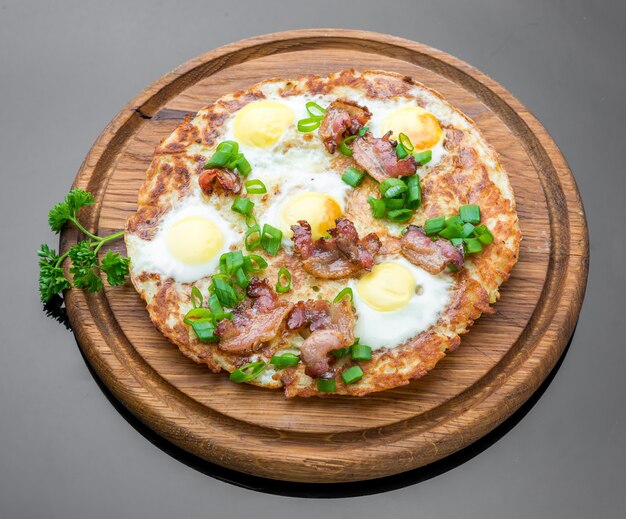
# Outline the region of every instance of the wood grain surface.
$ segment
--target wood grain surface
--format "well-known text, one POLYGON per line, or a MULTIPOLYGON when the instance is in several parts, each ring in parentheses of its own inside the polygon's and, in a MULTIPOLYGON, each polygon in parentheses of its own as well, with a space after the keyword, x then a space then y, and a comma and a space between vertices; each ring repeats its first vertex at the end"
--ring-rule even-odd
MULTIPOLYGON (((495 315, 482 317, 465 337, 459 350, 445 357, 429 375, 404 387, 359 398, 285 399, 281 392, 230 383, 226 374, 215 374, 187 359, 152 326, 144 305, 130 284, 92 295, 73 289, 66 296, 67 309, 80 346, 100 377, 118 399, 145 424, 183 449, 220 465, 263 477, 304 482, 339 482, 378 478, 428 464, 464 447, 493 429, 512 413, 534 392, 555 364, 572 333, 584 295, 588 265, 587 229, 582 204, 573 178, 561 153, 540 123, 512 95, 488 77, 458 59, 418 43, 380 34, 357 31, 319 29, 281 33, 253 38, 212 51, 182 65, 146 89, 114 118, 93 146, 79 171, 74 185, 93 192, 97 202, 83 217, 89 229, 105 234, 124 227, 126 218, 136 210, 137 194, 157 143, 173 131, 187 113, 196 111, 225 94, 272 77, 295 77, 306 74, 325 74, 346 68, 383 69, 408 75, 442 93, 450 103, 471 117, 500 155, 514 188, 523 236, 519 261, 501 292, 495 315)), ((63 251, 81 238, 75 229, 65 230, 61 237, 63 251)), ((125 252, 121 240, 111 248, 125 252)))

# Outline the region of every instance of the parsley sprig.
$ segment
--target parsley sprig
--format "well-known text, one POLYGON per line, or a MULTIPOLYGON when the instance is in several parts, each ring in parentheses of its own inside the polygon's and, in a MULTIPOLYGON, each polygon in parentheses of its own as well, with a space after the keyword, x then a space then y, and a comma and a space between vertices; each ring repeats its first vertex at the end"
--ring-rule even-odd
POLYGON ((115 286, 123 284, 129 270, 129 258, 121 256, 117 253, 110 251, 99 261, 98 253, 102 246, 107 243, 123 236, 124 230, 105 237, 98 236, 88 231, 78 220, 78 213, 80 208, 94 204, 94 197, 90 193, 80 189, 72 189, 61 203, 56 204, 49 214, 48 222, 52 231, 58 234, 67 222, 73 223, 88 239, 80 241, 65 253, 60 255, 46 244, 42 244, 38 252, 40 272, 39 279, 39 289, 42 301, 47 302, 55 295, 73 286, 93 292, 97 292, 103 288, 103 282, 98 270, 106 274, 108 285, 115 286), (71 280, 66 277, 62 266, 63 262, 68 256, 73 264, 69 270, 72 276, 71 280))

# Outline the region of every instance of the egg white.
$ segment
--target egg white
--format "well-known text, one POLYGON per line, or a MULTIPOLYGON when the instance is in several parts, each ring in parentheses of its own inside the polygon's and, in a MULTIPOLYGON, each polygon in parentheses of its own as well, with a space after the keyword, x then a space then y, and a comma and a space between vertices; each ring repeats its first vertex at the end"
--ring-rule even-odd
POLYGON ((186 198, 180 204, 165 215, 160 222, 159 227, 152 240, 144 240, 134 237, 132 261, 132 267, 135 272, 159 273, 166 278, 170 278, 182 283, 189 283, 213 274, 218 270, 220 254, 230 251, 231 246, 242 241, 241 231, 236 230, 233 225, 221 216, 218 210, 199 199, 186 198), (172 226, 178 222, 189 217, 198 217, 210 220, 219 228, 223 235, 224 242, 221 250, 205 263, 197 264, 188 264, 181 261, 172 254, 167 245, 167 235, 172 226))
POLYGON ((438 275, 433 275, 414 265, 402 257, 380 257, 379 263, 393 262, 406 267, 414 277, 418 288, 407 304, 398 310, 388 311, 382 311, 376 310, 367 304, 359 295, 357 288, 358 280, 352 280, 348 283, 353 292, 353 304, 356 310, 357 318, 354 332, 355 337, 359 337, 361 343, 369 346, 375 350, 383 348, 393 348, 401 344, 408 339, 426 330, 436 323, 440 315, 449 304, 453 281, 451 275, 445 272, 438 275))

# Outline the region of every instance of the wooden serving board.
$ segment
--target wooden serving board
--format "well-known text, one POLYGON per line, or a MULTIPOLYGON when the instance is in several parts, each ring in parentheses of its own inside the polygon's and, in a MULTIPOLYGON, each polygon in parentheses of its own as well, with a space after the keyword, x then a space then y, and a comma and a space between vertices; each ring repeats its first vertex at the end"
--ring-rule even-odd
MULTIPOLYGON (((126 219, 136 210, 137 192, 158 142, 172 132, 188 112, 194 112, 226 93, 246 88, 263 79, 327 73, 352 67, 358 70, 381 69, 405 74, 441 92, 450 103, 472 118, 499 153, 514 188, 523 236, 519 261, 503 290, 494 315, 482 317, 463 339, 460 349, 444 358, 429 375, 404 387, 360 398, 286 399, 281 392, 230 383, 226 374, 215 374, 187 359, 152 326, 143 303, 130 284, 91 295, 73 289, 65 297, 76 338, 89 361, 115 396, 145 424, 181 448, 220 465, 262 477, 303 482, 339 482, 363 480, 390 475, 428 464, 462 448, 489 432, 515 411, 532 394, 554 366, 573 331, 585 291, 588 265, 588 240, 583 207, 572 175, 560 151, 540 123, 507 91, 485 75, 454 57, 420 44, 387 35, 349 30, 305 30, 262 36, 219 48, 184 64, 150 86, 116 116, 95 143, 78 174, 74 185, 93 192, 97 202, 84 216, 87 227, 104 235, 124 227, 126 219)), ((70 228, 62 234, 62 249, 71 246, 80 236, 70 228)), ((121 240, 112 247, 123 252, 121 240)))

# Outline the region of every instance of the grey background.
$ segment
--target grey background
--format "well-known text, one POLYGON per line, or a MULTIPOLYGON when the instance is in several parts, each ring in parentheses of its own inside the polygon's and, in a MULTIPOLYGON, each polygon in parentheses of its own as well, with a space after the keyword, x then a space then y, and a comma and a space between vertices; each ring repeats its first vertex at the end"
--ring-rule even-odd
MULTIPOLYGON (((624 489, 626 408, 624 404, 626 351, 620 328, 624 321, 624 223, 626 87, 626 4, 622 2, 467 0, 336 2, 187 1, 83 2, 0 2, 0 204, 2 241, 0 317, 0 518, 215 517, 375 517, 386 516, 432 518, 624 517, 626 502, 624 489), (69 331, 43 315, 36 291, 36 248, 41 241, 56 242, 46 226, 47 210, 65 195, 82 160, 99 133, 123 105, 156 78, 186 60, 215 47, 256 34, 315 26, 362 28, 415 39, 455 55, 493 76, 532 110, 547 127, 569 161, 585 201, 591 240, 591 267, 587 295, 573 342, 558 372, 539 400, 501 437, 435 471, 356 489, 356 493, 398 488, 370 496, 325 500, 272 495, 234 486, 201 472, 230 477, 184 459, 182 463, 149 441, 114 408, 92 378, 69 331)), ((292 491, 291 486, 274 486, 271 491, 292 491)))

